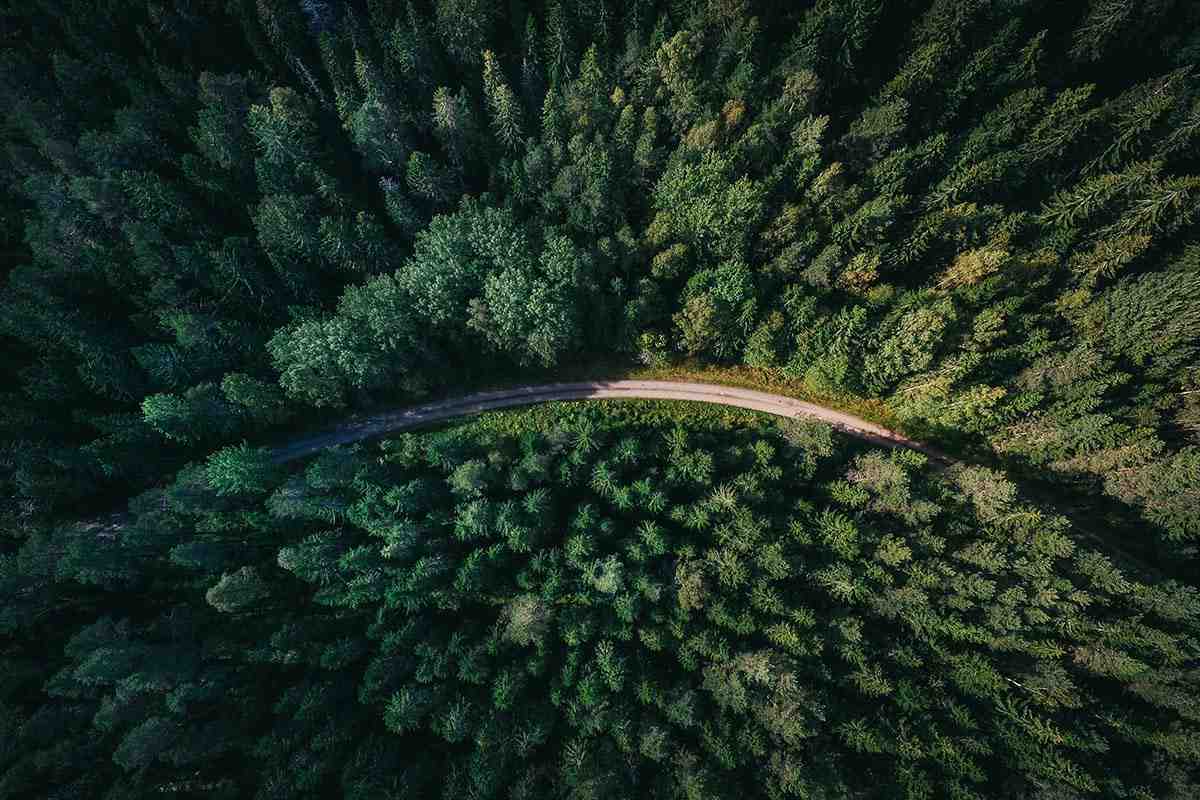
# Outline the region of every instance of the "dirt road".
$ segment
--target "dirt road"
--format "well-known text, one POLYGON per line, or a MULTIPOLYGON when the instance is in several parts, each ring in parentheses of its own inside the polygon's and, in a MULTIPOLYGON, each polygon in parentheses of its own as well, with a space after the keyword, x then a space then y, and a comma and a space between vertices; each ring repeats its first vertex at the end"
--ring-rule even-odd
MULTIPOLYGON (((926 454, 934 464, 944 467, 962 463, 939 450, 855 416, 786 396, 714 384, 666 381, 620 380, 608 382, 562 383, 535 385, 462 396, 414 407, 349 418, 326 431, 270 447, 275 462, 282 463, 304 458, 331 446, 350 443, 445 420, 492 410, 557 401, 623 398, 692 401, 731 406, 789 418, 808 418, 824 421, 837 430, 872 443, 890 447, 904 447, 926 454)), ((1076 531, 1108 552, 1121 556, 1129 566, 1152 579, 1161 579, 1161 572, 1118 544, 1089 530, 1083 522, 1092 509, 1064 506, 1056 491, 1035 491, 1026 486, 1024 491, 1070 518, 1076 531)), ((120 512, 83 522, 98 538, 115 539, 130 522, 129 512, 120 512)))
MULTIPOLYGON (((789 418, 808 418, 823 421, 840 431, 857 438, 888 447, 905 447, 925 454, 938 466, 947 467, 966 462, 951 457, 937 449, 855 416, 781 395, 715 384, 670 381, 619 380, 608 382, 554 383, 472 394, 419 406, 348 419, 325 432, 294 440, 272 448, 275 462, 281 463, 303 458, 330 446, 351 443, 397 431, 492 410, 557 401, 622 398, 693 401, 732 406, 789 418)), ((1092 510, 1086 507, 1074 508, 1064 504, 1059 492, 1052 490, 1037 491, 1027 485, 1022 491, 1069 517, 1076 531, 1109 552, 1119 554, 1131 566, 1154 578, 1161 576, 1159 571, 1118 544, 1089 530, 1083 521, 1092 510)))
POLYGON ((938 463, 949 464, 951 459, 939 451, 858 417, 781 395, 720 385, 687 382, 621 380, 609 382, 564 383, 538 385, 474 394, 409 408, 350 419, 327 431, 274 448, 275 460, 281 463, 305 457, 333 445, 345 444, 448 419, 498 409, 557 401, 621 398, 694 401, 737 407, 790 418, 810 418, 825 421, 836 429, 876 444, 905 447, 922 452, 938 463))

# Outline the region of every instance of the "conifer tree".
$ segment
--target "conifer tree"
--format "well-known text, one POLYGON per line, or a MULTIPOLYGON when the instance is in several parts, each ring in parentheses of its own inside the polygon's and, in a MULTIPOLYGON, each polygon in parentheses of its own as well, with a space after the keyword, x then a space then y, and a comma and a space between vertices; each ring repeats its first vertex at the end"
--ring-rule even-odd
POLYGON ((507 150, 512 150, 520 143, 522 136, 521 108, 514 94, 506 82, 494 53, 488 50, 483 52, 483 89, 490 113, 492 126, 495 137, 507 150))

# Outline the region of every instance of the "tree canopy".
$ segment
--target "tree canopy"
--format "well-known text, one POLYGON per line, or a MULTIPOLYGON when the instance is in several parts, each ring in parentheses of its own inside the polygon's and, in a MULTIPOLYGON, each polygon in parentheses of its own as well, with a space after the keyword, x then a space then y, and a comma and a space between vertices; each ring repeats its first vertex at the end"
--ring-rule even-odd
MULTIPOLYGON (((743 412, 675 412, 644 404, 510 412, 434 433, 404 434, 369 449, 330 449, 290 474, 255 469, 252 451, 234 448, 136 500, 132 525, 104 547, 126 570, 95 600, 108 610, 70 637, 41 694, 17 696, 0 785, 9 797, 54 785, 110 796, 204 788, 231 796, 353 796, 608 797, 612 796, 797 797, 1187 797, 1200 786, 1194 750, 1200 728, 1194 665, 1200 653, 1200 595, 1178 582, 1149 583, 1078 540, 1069 523, 1028 503, 1002 475, 979 466, 934 470, 920 454, 851 448, 818 423, 770 422, 743 412)), ((59 587, 96 584, 91 560, 58 563, 59 587)), ((97 540, 93 530, 55 533, 66 545, 97 540)), ((38 683, 27 669, 8 680, 38 683)), ((8 569, 9 585, 32 576, 8 569)))
POLYGON ((4 10, 4 254, 0 315, 8 383, 0 426, 9 445, 0 466, 11 513, 54 514, 82 505, 101 509, 187 459, 321 409, 409 399, 469 382, 596 359, 750 366, 823 395, 879 399, 902 426, 935 434, 1036 478, 1107 498, 1148 559, 1196 561, 1196 519, 1166 523, 1150 493, 1128 488, 1150 482, 1197 442, 1188 420, 1197 354, 1196 219, 1200 11, 1191 2, 926 0, 902 7, 852 0, 792 4, 537 2, 502 8, 456 1, 118 3, 100 20, 83 6, 10 3, 4 10), (282 389, 232 401, 215 389, 238 375, 282 389), (138 456, 156 441, 162 464, 149 469, 138 456))
POLYGON ((1200 4, 1186 0, 804 0, 526 0, 504 4, 477 0, 8 0, 0 3, 0 701, 0 795, 22 797, 314 797, 758 795, 829 800, 839 797, 1187 798, 1197 792, 1195 597, 1200 553, 1200 4), (869 415, 975 465, 941 475, 911 456, 857 451, 821 429, 715 425, 675 407, 672 419, 542 410, 508 423, 393 439, 382 450, 328 451, 297 472, 281 468, 263 445, 368 409, 590 369, 721 375, 869 415))

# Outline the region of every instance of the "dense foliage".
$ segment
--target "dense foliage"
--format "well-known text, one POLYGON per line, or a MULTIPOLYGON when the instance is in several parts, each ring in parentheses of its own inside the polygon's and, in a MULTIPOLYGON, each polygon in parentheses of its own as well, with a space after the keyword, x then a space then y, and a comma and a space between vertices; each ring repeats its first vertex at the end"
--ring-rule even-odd
POLYGON ((0 797, 638 797, 1172 799, 1200 796, 1200 235, 1200 4, 1186 0, 628 0, 0 0, 0 658, 0 797), (917 439, 1003 468, 1081 523, 1033 507, 999 471, 976 466, 935 473, 919 456, 850 450, 819 427, 768 429, 746 417, 542 411, 327 454, 291 473, 255 445, 347 410, 603 361, 659 368, 745 367, 753 379, 838 402, 868 404, 917 439))
POLYGON ((3 3, 4 196, 3 372, 4 493, 20 515, 98 505, 209 449, 318 408, 418 393, 496 368, 553 365, 603 352, 659 362, 681 356, 762 367, 819 391, 880 397, 910 430, 994 453, 1008 465, 1107 496, 1142 515, 1133 535, 1167 564, 1195 556, 1200 527, 1200 371, 1200 245, 1195 237, 1200 143, 1200 5, 1182 0, 926 0, 916 3, 834 0, 800 3, 421 0, 255 0, 82 3, 66 0, 3 3))
POLYGON ((717 412, 681 422, 636 406, 605 413, 595 407, 498 417, 439 433, 402 435, 368 451, 332 449, 289 476, 246 447, 223 450, 134 502, 136 521, 117 538, 77 529, 55 533, 63 552, 51 575, 25 563, 20 603, 4 608, 4 628, 36 624, 38 591, 48 582, 85 594, 97 611, 81 617, 51 675, 43 677, 32 654, 9 660, 5 681, 45 687, 1 708, 8 748, 0 753, 0 796, 61 797, 346 797, 1027 798, 1191 798, 1200 790, 1199 594, 1175 583, 1145 584, 1074 541, 1067 523, 1021 502, 1012 484, 983 467, 934 472, 917 453, 841 450, 827 427, 789 422, 778 428, 717 412))

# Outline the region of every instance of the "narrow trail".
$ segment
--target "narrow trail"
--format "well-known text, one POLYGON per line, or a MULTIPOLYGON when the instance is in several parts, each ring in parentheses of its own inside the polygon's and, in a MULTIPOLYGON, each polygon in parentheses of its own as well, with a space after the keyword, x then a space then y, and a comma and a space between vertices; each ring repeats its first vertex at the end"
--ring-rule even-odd
POLYGON ((808 418, 820 420, 845 433, 884 446, 903 447, 922 452, 941 465, 953 464, 954 460, 936 449, 853 415, 781 395, 721 385, 689 382, 634 380, 620 380, 608 382, 564 383, 535 385, 469 395, 400 410, 383 412, 346 421, 324 432, 273 448, 274 461, 281 463, 303 458, 331 446, 350 443, 392 432, 492 410, 557 401, 618 398, 689 401, 731 406, 789 418, 808 418))

